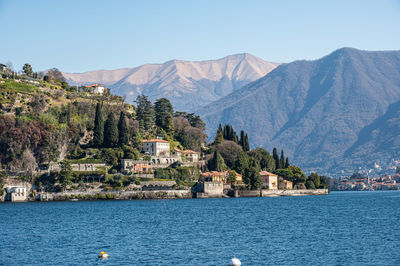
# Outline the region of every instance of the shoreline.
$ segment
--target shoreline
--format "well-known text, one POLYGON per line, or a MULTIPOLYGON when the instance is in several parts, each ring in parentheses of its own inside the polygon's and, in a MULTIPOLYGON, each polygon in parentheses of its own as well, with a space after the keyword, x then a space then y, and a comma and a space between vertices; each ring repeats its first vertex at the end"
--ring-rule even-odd
POLYGON ((186 199, 221 198, 236 198, 259 197, 273 197, 296 196, 328 195, 329 193, 328 189, 320 189, 310 190, 306 189, 302 190, 240 190, 236 193, 232 190, 225 194, 219 195, 204 195, 198 196, 189 189, 187 190, 162 190, 140 191, 93 191, 89 192, 79 191, 53 192, 41 192, 29 197, 25 200, 15 201, 4 201, 4 196, 0 202, 27 202, 60 201, 86 201, 119 200, 140 200, 163 199, 186 199))

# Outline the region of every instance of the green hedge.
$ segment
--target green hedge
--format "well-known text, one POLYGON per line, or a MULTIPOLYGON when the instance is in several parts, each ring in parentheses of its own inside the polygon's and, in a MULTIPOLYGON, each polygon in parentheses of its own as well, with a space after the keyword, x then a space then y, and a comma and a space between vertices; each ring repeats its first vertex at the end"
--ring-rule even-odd
POLYGON ((68 161, 72 164, 90 164, 101 163, 105 163, 105 161, 101 159, 91 158, 85 158, 81 159, 73 159, 68 161))

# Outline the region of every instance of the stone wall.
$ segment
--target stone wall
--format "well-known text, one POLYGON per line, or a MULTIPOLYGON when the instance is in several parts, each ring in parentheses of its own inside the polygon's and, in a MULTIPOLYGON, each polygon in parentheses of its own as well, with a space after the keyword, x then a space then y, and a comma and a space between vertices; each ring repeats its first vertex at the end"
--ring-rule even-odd
POLYGON ((78 199, 79 200, 104 200, 108 199, 123 200, 146 199, 164 199, 187 198, 192 198, 192 193, 188 190, 156 190, 152 191, 111 191, 85 192, 73 191, 54 193, 42 193, 38 195, 38 199, 42 199, 44 201, 61 201, 78 199))
POLYGON ((197 185, 197 187, 196 192, 199 193, 198 197, 221 197, 223 196, 223 192, 224 186, 222 182, 199 182, 197 185))
POLYGON ((242 197, 261 197, 259 196, 266 197, 289 196, 293 196, 312 195, 325 195, 329 194, 328 189, 305 189, 303 190, 251 190, 240 190, 239 192, 239 196, 242 197))
POLYGON ((238 195, 239 193, 239 197, 260 197, 261 193, 260 194, 260 190, 239 190, 238 195))
POLYGON ((82 164, 76 163, 78 164, 71 164, 71 170, 74 171, 92 171, 92 172, 96 171, 100 171, 105 169, 106 167, 107 166, 103 163, 82 164))
POLYGON ((328 189, 301 189, 297 190, 262 190, 262 196, 265 197, 284 196, 293 196, 312 195, 325 195, 329 194, 328 189))
POLYGON ((167 190, 171 190, 176 184, 176 182, 174 181, 142 181, 141 184, 141 189, 144 191, 167 190))

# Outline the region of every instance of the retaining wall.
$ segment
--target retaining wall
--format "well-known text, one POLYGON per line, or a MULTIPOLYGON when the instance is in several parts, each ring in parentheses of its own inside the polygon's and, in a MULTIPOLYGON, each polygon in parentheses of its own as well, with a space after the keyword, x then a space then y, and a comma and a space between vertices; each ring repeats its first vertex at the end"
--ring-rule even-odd
POLYGON ((249 190, 239 190, 239 196, 242 197, 268 197, 287 196, 292 196, 313 195, 325 195, 329 194, 328 189, 304 189, 300 190, 249 190))

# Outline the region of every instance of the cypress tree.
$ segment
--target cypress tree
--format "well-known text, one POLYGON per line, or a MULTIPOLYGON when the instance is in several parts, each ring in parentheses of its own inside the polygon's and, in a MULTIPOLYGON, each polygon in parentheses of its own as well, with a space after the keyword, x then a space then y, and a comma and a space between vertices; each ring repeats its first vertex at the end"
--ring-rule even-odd
POLYGON ((217 145, 222 143, 224 139, 223 135, 223 131, 220 123, 216 134, 216 136, 214 142, 217 145))
POLYGON ((284 168, 285 164, 285 159, 283 149, 281 151, 280 162, 279 160, 280 169, 284 168))
POLYGON ((119 138, 118 142, 119 146, 127 145, 129 142, 129 133, 126 121, 126 117, 124 112, 122 111, 121 110, 118 126, 118 133, 119 138))
POLYGON ((237 136, 235 131, 233 131, 234 135, 233 136, 233 141, 238 144, 239 142, 238 136, 237 136))
POLYGON ((290 166, 288 157, 286 157, 285 167, 284 168, 286 169, 290 167, 288 166, 290 166))
POLYGON ((117 123, 114 114, 111 112, 110 112, 105 123, 104 128, 104 146, 109 147, 115 147, 118 143, 118 132, 117 123))
POLYGON ((279 157, 277 153, 277 149, 275 148, 273 148, 273 158, 275 161, 275 169, 280 169, 280 162, 279 157))
POLYGON ((242 146, 242 147, 244 151, 244 143, 245 139, 244 141, 245 136, 245 132, 242 130, 241 129, 240 136, 239 145, 242 146))
POLYGON ((234 141, 235 143, 239 143, 239 141, 238 137, 236 133, 231 125, 225 125, 223 131, 223 138, 226 140, 234 141))
POLYGON ((248 139, 248 135, 246 133, 244 140, 244 146, 243 148, 245 152, 250 151, 250 148, 248 139))
POLYGON ((102 112, 102 104, 98 103, 97 102, 96 109, 94 125, 94 134, 93 143, 95 147, 99 147, 103 144, 104 138, 104 124, 102 112))
POLYGON ((228 133, 228 126, 226 125, 224 125, 223 132, 223 137, 225 140, 229 140, 228 133))
POLYGON ((212 159, 210 159, 208 166, 209 164, 209 169, 213 171, 219 171, 219 172, 223 171, 227 169, 227 167, 223 158, 219 152, 215 150, 214 155, 212 159))

